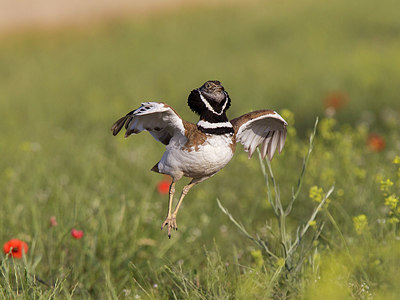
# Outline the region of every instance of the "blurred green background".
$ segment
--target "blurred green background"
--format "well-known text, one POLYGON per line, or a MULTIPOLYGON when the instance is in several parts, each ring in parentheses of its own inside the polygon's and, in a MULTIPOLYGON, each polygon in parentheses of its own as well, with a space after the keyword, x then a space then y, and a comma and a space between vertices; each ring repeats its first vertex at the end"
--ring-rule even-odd
MULTIPOLYGON (((272 214, 265 197, 264 181, 256 157, 249 161, 240 145, 231 163, 216 176, 194 188, 184 202, 178 219, 179 229, 169 241, 159 229, 167 210, 167 196, 158 195, 155 186, 163 177, 148 170, 162 157, 164 148, 145 133, 125 140, 111 135, 110 128, 114 121, 144 101, 164 101, 174 107, 183 118, 194 123, 198 120, 186 105, 188 93, 208 80, 220 80, 233 100, 227 117, 233 118, 254 109, 290 110, 294 113, 296 136, 292 136, 292 148, 274 159, 273 164, 282 187, 282 197, 289 197, 300 173, 306 140, 317 116, 325 116, 327 103, 335 94, 344 99, 335 116, 338 126, 349 124, 353 129, 362 124, 387 138, 387 151, 380 155, 361 152, 351 160, 335 160, 338 144, 332 143, 325 151, 332 151, 330 158, 318 153, 305 188, 316 184, 328 189, 330 184, 337 183, 342 191, 348 189, 351 198, 342 203, 336 216, 350 233, 352 226, 351 217, 365 211, 379 219, 378 204, 365 197, 379 196, 379 187, 371 193, 374 177, 399 152, 398 127, 388 129, 387 119, 398 121, 400 110, 399 91, 400 79, 400 5, 396 0, 343 1, 289 0, 201 4, 146 16, 136 16, 80 29, 65 29, 45 32, 33 31, 3 37, 0 41, 0 163, 1 181, 0 242, 16 236, 30 243, 29 267, 50 282, 60 280, 64 295, 70 295, 76 283, 81 297, 95 297, 99 295, 120 296, 127 289, 146 295, 136 284, 136 280, 159 285, 164 281, 164 290, 155 296, 172 297, 179 294, 173 279, 165 279, 165 265, 183 265, 194 281, 206 275, 208 265, 203 251, 221 251, 222 259, 252 261, 252 247, 220 211, 214 199, 218 198, 247 226, 259 229, 272 214), (348 181, 353 164, 367 172, 369 180, 348 181), (85 229, 83 244, 70 240, 69 231, 72 227, 85 229), (49 229, 48 219, 55 215, 60 225, 49 229), (332 173, 325 182, 321 172, 328 170, 332 173)), ((301 204, 292 221, 305 220, 312 207, 306 190, 299 200, 301 204)), ((354 131, 356 147, 365 147, 362 132, 354 131)))
POLYGON ((136 21, 123 21, 78 31, 64 31, 46 34, 34 33, 1 40, 1 75, 2 105, 15 105, 2 107, 2 111, 18 109, 23 116, 31 116, 31 105, 41 103, 43 113, 48 114, 63 110, 66 116, 78 114, 84 116, 81 125, 95 121, 111 122, 124 111, 137 106, 140 101, 151 99, 166 101, 178 109, 185 118, 196 121, 185 105, 188 92, 206 80, 215 78, 221 80, 232 96, 234 103, 229 113, 232 118, 253 108, 288 108, 296 112, 299 127, 311 127, 315 115, 322 115, 323 100, 329 93, 339 91, 347 94, 351 102, 340 117, 349 121, 365 110, 376 112, 387 106, 399 109, 398 88, 400 67, 399 38, 400 24, 397 1, 378 1, 359 2, 330 1, 322 3, 314 1, 255 2, 185 9, 161 15, 143 17, 136 21), (89 119, 95 114, 98 119, 89 119))

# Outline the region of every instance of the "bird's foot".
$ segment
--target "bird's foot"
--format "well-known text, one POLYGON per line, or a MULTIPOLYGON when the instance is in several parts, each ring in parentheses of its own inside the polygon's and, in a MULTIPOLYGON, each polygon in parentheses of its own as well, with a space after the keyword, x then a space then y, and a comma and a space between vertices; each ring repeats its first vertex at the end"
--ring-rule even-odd
POLYGON ((167 228, 168 237, 171 238, 171 229, 178 230, 178 229, 176 221, 176 216, 172 216, 174 215, 170 216, 167 216, 167 217, 163 223, 161 227, 161 231, 166 225, 168 225, 167 228))

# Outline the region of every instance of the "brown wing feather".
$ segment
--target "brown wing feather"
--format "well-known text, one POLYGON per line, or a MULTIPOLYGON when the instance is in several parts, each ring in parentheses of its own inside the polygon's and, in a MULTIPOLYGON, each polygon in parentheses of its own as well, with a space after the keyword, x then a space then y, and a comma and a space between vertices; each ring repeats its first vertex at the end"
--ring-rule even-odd
POLYGON ((230 121, 234 128, 236 134, 241 125, 242 126, 245 123, 253 119, 261 116, 267 114, 272 114, 276 113, 272 110, 259 110, 248 113, 247 113, 234 119, 230 121))

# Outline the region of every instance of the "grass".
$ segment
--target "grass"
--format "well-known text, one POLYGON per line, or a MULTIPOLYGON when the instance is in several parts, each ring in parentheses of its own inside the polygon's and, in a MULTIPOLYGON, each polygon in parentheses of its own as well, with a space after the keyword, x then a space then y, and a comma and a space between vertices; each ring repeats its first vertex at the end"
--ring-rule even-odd
POLYGON ((363 1, 363 5, 337 0, 326 3, 311 0, 242 4, 187 9, 173 13, 106 25, 90 30, 22 35, 1 40, 0 50, 0 142, 1 242, 17 237, 29 244, 29 251, 23 260, 1 257, 0 294, 2 298, 185 298, 212 299, 318 298, 395 299, 399 292, 396 280, 399 262, 398 213, 387 197, 399 197, 399 165, 392 162, 400 153, 398 84, 400 80, 400 44, 397 38, 400 25, 395 1, 363 1), (163 178, 149 170, 164 152, 147 133, 126 140, 112 137, 109 128, 118 117, 147 100, 168 101, 186 120, 197 121, 185 104, 188 92, 209 79, 220 79, 232 97, 231 119, 252 109, 271 108, 282 113, 291 126, 284 152, 272 161, 273 186, 269 166, 253 157, 250 161, 242 149, 238 149, 232 162, 217 175, 193 189, 184 201, 178 220, 179 229, 170 240, 159 228, 166 214, 167 197, 158 194, 155 186, 163 178), (321 117, 305 172, 301 176, 315 117, 323 115, 324 99, 334 92, 342 93, 350 101, 332 118, 321 117), (268 252, 247 238, 221 210, 216 199, 253 238, 268 246, 268 252), (300 177, 302 184, 291 210, 282 223, 273 207, 277 202, 285 210, 292 201, 300 177), (370 133, 378 133, 387 142, 383 151, 375 151, 366 144, 370 133), (300 230, 307 227, 288 266, 286 245, 293 245, 300 230), (84 237, 77 241, 70 236, 71 228, 84 229, 84 237), (56 217, 59 226, 49 227, 50 216, 56 217), (321 208, 314 221, 309 219, 319 204, 321 208), (334 191, 326 197, 333 184, 334 191))

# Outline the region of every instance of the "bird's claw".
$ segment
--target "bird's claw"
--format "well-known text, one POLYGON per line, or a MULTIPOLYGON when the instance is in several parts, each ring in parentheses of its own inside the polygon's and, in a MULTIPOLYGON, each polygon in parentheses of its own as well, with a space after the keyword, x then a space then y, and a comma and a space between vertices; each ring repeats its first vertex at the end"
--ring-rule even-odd
POLYGON ((161 227, 161 231, 166 225, 168 225, 167 229, 168 237, 171 238, 171 229, 173 229, 177 231, 178 229, 176 221, 176 217, 174 216, 168 216, 163 223, 161 227))

